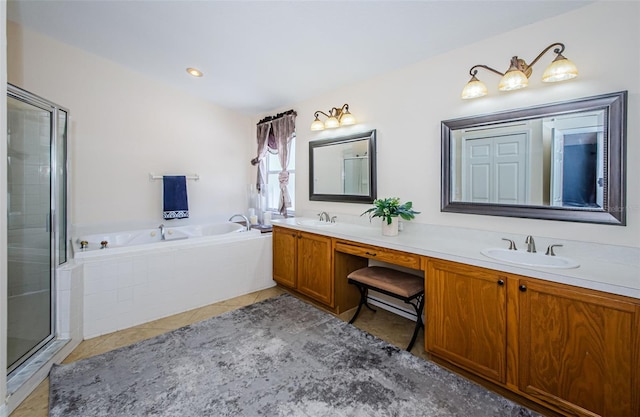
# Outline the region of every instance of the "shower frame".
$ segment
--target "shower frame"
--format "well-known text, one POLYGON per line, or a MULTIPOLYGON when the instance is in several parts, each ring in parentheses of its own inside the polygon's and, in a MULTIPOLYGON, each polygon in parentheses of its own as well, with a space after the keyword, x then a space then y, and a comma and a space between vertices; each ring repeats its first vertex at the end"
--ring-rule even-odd
MULTIPOLYGON (((27 352, 21 356, 19 360, 7 368, 7 375, 10 376, 19 372, 24 367, 29 364, 29 360, 51 343, 56 340, 57 332, 57 305, 56 301, 57 287, 56 272, 57 268, 69 260, 70 247, 69 238, 70 234, 69 217, 69 160, 68 141, 70 114, 68 109, 7 82, 7 99, 12 98, 51 113, 50 130, 50 147, 49 158, 50 170, 49 187, 50 195, 49 216, 50 238, 49 270, 50 288, 50 334, 27 352), (58 136, 60 110, 66 114, 66 125, 61 139, 58 136), (64 161, 58 161, 59 146, 63 147, 61 155, 64 161), (63 177, 59 178, 58 171, 62 167, 63 177), (64 251, 60 251, 61 241, 64 246, 64 251), (64 240, 60 240, 61 232, 64 240)), ((10 208, 8 206, 5 215, 9 215, 10 208)))

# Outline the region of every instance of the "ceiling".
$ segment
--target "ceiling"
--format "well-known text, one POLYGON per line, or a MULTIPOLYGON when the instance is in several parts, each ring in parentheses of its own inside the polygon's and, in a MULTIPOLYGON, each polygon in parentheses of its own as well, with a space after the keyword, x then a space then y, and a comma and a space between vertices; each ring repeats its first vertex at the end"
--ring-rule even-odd
POLYGON ((225 107, 249 114, 257 114, 281 108, 366 78, 408 65, 479 40, 584 6, 590 1, 550 0, 518 1, 434 1, 253 1, 175 0, 8 0, 6 17, 31 29, 160 80, 225 107), (204 72, 204 78, 194 78, 186 73, 186 67, 195 67, 204 72))

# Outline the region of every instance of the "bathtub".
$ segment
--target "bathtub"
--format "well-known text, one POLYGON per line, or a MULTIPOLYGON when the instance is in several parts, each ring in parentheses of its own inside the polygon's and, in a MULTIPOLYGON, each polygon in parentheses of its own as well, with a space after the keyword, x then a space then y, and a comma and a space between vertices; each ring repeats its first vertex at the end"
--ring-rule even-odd
MULTIPOLYGON (((155 246, 145 246, 161 244, 165 245, 186 239, 203 238, 218 239, 228 237, 240 232, 245 232, 245 227, 237 223, 228 222, 211 224, 171 227, 165 227, 165 239, 163 240, 160 228, 147 229, 107 233, 84 235, 73 239, 74 258, 78 259, 99 256, 109 255, 153 248, 155 246)), ((254 234, 259 231, 249 231, 254 234)))
POLYGON ((83 268, 83 335, 85 339, 143 324, 154 320, 274 286, 272 278, 272 245, 270 233, 261 234, 259 230, 243 231, 244 227, 234 223, 220 223, 190 226, 166 227, 165 240, 161 240, 159 228, 81 235, 73 239, 74 259, 83 268), (87 249, 80 249, 80 241, 88 242, 87 249), (108 242, 105 249, 100 249, 102 240, 108 242))

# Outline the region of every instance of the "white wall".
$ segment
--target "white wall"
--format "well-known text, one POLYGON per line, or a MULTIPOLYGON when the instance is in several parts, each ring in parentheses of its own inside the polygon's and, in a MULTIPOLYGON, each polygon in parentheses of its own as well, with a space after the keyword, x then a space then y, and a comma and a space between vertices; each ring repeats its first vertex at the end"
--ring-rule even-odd
MULTIPOLYGON (((76 225, 146 222, 160 223, 162 219, 162 181, 149 181, 149 174, 200 174, 200 181, 188 181, 189 204, 192 220, 226 216, 246 210, 247 202, 246 187, 255 174, 249 162, 255 150, 253 118, 220 107, 181 92, 146 75, 128 70, 112 62, 31 31, 8 21, 8 82, 69 108, 71 117, 70 143, 71 155, 71 222, 76 225)), ((176 63, 176 70, 188 75, 182 68, 188 63, 176 63)))
MULTIPOLYGON (((227 110, 203 100, 186 94, 142 74, 130 71, 111 62, 40 35, 6 20, 6 9, 3 1, 0 14, 1 35, 0 52, 4 57, 0 69, 0 89, 6 98, 6 81, 70 109, 71 119, 70 138, 71 223, 81 226, 144 223, 159 224, 162 220, 162 181, 149 181, 149 174, 200 174, 200 181, 188 181, 191 219, 225 219, 233 213, 247 211, 247 186, 255 177, 255 169, 248 163, 255 152, 255 130, 251 117, 227 110)), ((6 271, 6 216, 0 216, 0 268, 3 272, 0 277, 0 369, 6 369, 7 276, 6 271)), ((6 99, 0 101, 0 154, 6 155, 6 99)), ((6 375, 0 376, 0 417, 6 415, 6 375)), ((6 158, 0 158, 0 195, 6 195, 6 158)), ((0 212, 6 213, 6 198, 0 198, 0 212)))
POLYGON ((327 211, 331 213, 361 214, 369 206, 354 204, 314 202, 308 200, 308 141, 332 137, 377 128, 378 175, 378 197, 396 196, 414 202, 414 208, 423 213, 416 217, 415 222, 456 226, 638 247, 640 243, 640 165, 632 162, 640 159, 640 120, 637 116, 640 106, 640 2, 606 2, 595 3, 571 12, 503 34, 375 78, 367 80, 292 106, 297 111, 296 212, 301 213, 327 211), (473 215, 440 212, 440 121, 448 119, 530 106, 613 92, 629 90, 627 158, 627 227, 473 215), (535 67, 527 89, 508 93, 499 93, 496 88, 500 77, 488 72, 480 72, 478 76, 489 87, 489 97, 466 101, 459 99, 462 89, 469 78, 468 69, 475 64, 485 64, 506 71, 511 55, 517 55, 530 62, 545 46, 558 41, 566 44, 565 56, 575 62, 580 72, 579 78, 563 83, 545 84, 540 81, 543 70, 553 59, 554 53, 546 54, 535 67), (319 132, 309 131, 314 111, 339 106, 347 102, 359 125, 319 132))

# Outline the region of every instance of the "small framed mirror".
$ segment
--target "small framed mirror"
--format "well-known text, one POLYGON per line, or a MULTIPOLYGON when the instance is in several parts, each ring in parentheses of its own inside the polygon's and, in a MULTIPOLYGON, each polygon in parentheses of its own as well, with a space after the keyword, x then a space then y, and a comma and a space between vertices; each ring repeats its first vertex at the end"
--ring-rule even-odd
POLYGON ((626 91, 570 101, 492 114, 443 121, 441 125, 442 155, 441 211, 449 212, 625 225, 626 219, 625 201, 626 91))
POLYGON ((376 129, 366 132, 340 137, 313 141, 309 142, 309 199, 315 201, 351 202, 356 203, 372 203, 376 198, 377 193, 376 180, 376 129))

